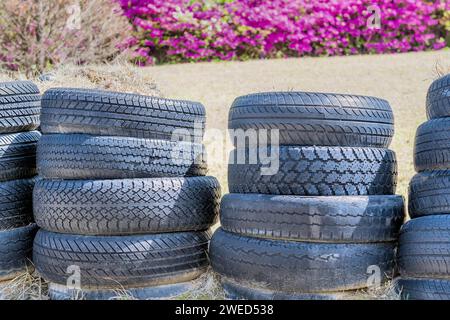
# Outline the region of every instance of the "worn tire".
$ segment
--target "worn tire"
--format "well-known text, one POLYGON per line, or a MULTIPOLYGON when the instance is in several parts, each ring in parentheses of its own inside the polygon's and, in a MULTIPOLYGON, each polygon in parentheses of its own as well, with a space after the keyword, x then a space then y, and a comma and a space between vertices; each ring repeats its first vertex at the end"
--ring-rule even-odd
MULTIPOLYGON (((279 153, 279 170, 273 175, 262 175, 261 169, 267 167, 259 161, 255 164, 248 164, 249 156, 256 149, 247 149, 246 164, 238 164, 234 161, 229 165, 228 178, 230 193, 254 193, 284 195, 318 196, 369 195, 387 195, 395 193, 397 174, 397 164, 394 152, 387 149, 338 147, 318 147, 280 146, 279 153)), ((238 159, 235 154, 242 151, 236 149, 231 153, 232 159, 238 159)))
POLYGON ((28 132, 9 134, 0 135, 0 181, 4 181, 29 178, 36 175, 36 151, 37 143, 41 136, 40 132, 32 131, 28 132))
POLYGON ((32 196, 35 179, 24 179, 22 180, 14 180, 0 183, 0 231, 10 229, 16 228, 28 225, 33 221, 32 196))
POLYGON ((179 137, 192 140, 194 138, 200 141, 203 136, 205 117, 205 107, 199 103, 187 101, 165 99, 141 95, 84 89, 57 88, 46 91, 42 98, 41 128, 43 133, 81 133, 94 135, 121 136, 154 139, 171 140, 175 130, 179 132, 179 137), (194 130, 198 124, 198 129, 194 130))
POLYGON ((279 196, 253 194, 228 194, 223 197, 221 204, 221 225, 224 230, 248 236, 303 241, 349 242, 358 243, 396 241, 401 226, 404 218, 404 209, 403 196, 373 196, 323 197, 279 196))
POLYGON ((414 153, 414 162, 416 171, 419 172, 427 170, 446 169, 450 169, 450 118, 438 119, 430 120, 422 124, 418 129, 416 135, 414 153))
POLYGON ((21 273, 25 272, 30 266, 31 256, 33 243, 33 239, 37 231, 37 227, 34 223, 30 225, 13 229, 0 231, 0 281, 12 279, 21 273))
POLYGON ((409 183, 409 216, 413 218, 430 215, 450 214, 450 170, 436 170, 434 171, 427 171, 416 174, 409 183))
POLYGON ((372 147, 387 148, 390 144, 394 131, 392 109, 387 101, 377 98, 351 95, 301 92, 275 92, 251 94, 237 98, 232 105, 229 116, 229 128, 246 130, 279 129, 279 145, 303 145, 332 146, 336 145, 358 147, 372 147))
POLYGON ((438 215, 434 216, 422 217, 410 220, 402 227, 399 240, 398 260, 399 270, 402 277, 423 278, 446 278, 450 279, 450 215, 438 215))
POLYGON ((440 279, 427 279, 401 278, 396 280, 395 284, 400 295, 402 300, 450 300, 450 280, 440 279))
POLYGON ((46 178, 75 179, 111 179, 157 177, 170 177, 201 176, 206 174, 207 170, 205 152, 202 144, 188 143, 180 143, 163 140, 154 140, 124 137, 79 135, 75 134, 62 134, 60 135, 44 135, 38 144, 37 155, 37 164, 39 175, 46 178))
POLYGON ((39 127, 41 99, 38 87, 33 83, 29 81, 15 81, 13 82, 6 82, 0 83, 0 133, 10 133, 34 130, 39 127))
POLYGON ((213 236, 210 246, 210 258, 213 269, 221 275, 228 278, 235 279, 240 284, 289 293, 316 293, 358 289, 367 287, 369 275, 369 267, 378 266, 384 281, 387 274, 393 274, 395 243, 354 244, 340 244, 297 242, 255 238, 242 236, 219 229, 213 236))
POLYGON ((428 91, 426 102, 426 107, 428 119, 432 119, 450 116, 450 74, 447 75, 436 80, 432 83, 428 91))
POLYGON ((209 232, 187 232, 150 235, 122 236, 87 236, 62 234, 49 232, 41 229, 36 236, 33 248, 33 260, 37 269, 42 277, 50 282, 65 285, 70 274, 66 273, 69 266, 77 265, 80 269, 81 288, 97 289, 132 288, 176 283, 189 281, 204 273, 208 265, 207 251, 209 239, 209 232))
POLYGON ((39 180, 36 184, 33 195, 34 216, 37 223, 43 229, 54 232, 87 235, 114 235, 160 233, 167 232, 205 230, 215 223, 218 215, 220 198, 220 187, 216 178, 210 177, 191 177, 189 178, 165 178, 110 180, 73 180, 65 181, 39 180))

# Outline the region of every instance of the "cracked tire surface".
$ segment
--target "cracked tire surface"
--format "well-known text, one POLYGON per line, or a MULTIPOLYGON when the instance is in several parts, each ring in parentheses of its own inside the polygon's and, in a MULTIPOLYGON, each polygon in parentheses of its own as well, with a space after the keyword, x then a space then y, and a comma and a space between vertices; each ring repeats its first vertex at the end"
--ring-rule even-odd
POLYGON ((70 181, 50 180, 38 180, 33 194, 34 217, 37 223, 43 229, 55 232, 89 235, 116 235, 205 230, 217 221, 220 197, 220 185, 215 177, 191 177, 189 178, 165 178, 110 180, 74 180, 70 181))
POLYGON ((416 218, 409 221, 402 227, 399 240, 398 259, 399 270, 402 277, 423 278, 445 278, 449 279, 450 271, 450 215, 438 215, 436 216, 431 216, 416 218))
POLYGON ((176 283, 190 281, 205 272, 208 266, 207 249, 210 236, 209 232, 187 232, 150 235, 120 236, 87 236, 62 234, 49 232, 41 229, 38 232, 34 241, 33 252, 33 260, 40 275, 49 282, 65 285, 70 274, 66 273, 68 266, 77 265, 80 269, 82 288, 133 288, 176 283))
POLYGON ((450 74, 447 75, 436 80, 432 83, 428 91, 426 102, 426 108, 428 119, 432 119, 450 116, 450 74))
POLYGON ((38 144, 37 155, 37 164, 39 175, 45 178, 76 179, 111 179, 130 178, 165 177, 204 176, 207 172, 206 157, 203 145, 192 143, 181 143, 162 140, 155 140, 123 137, 82 135, 76 134, 50 134, 42 137, 38 144))
POLYGON ((450 280, 438 279, 423 279, 405 278, 401 278, 396 281, 397 289, 400 291, 402 300, 450 300, 450 280))
POLYGON ((0 230, 4 230, 16 228, 28 225, 33 221, 32 200, 32 194, 35 181, 34 179, 25 179, 21 180, 14 180, 0 183, 0 230))
POLYGON ((404 218, 404 205, 402 196, 388 195, 382 196, 316 197, 286 196, 278 196, 254 194, 227 194, 222 199, 220 213, 221 226, 224 230, 248 236, 302 241, 355 242, 365 243, 370 242, 396 241, 401 226, 404 218))
MULTIPOLYGON (((367 148, 333 147, 316 147, 280 146, 279 155, 279 169, 274 175, 261 175, 261 168, 267 167, 259 161, 255 164, 236 164, 236 161, 229 165, 228 176, 229 188, 231 193, 253 193, 283 195, 317 196, 370 195, 384 195, 395 194, 397 179, 397 166, 395 153, 389 149, 367 148)), ((231 155, 235 158, 238 151, 234 150, 231 155)), ((248 154, 256 149, 247 149, 248 154)))
POLYGON ((38 87, 33 83, 29 81, 15 81, 11 82, 0 82, 0 133, 10 133, 34 130, 39 127, 39 123, 41 103, 41 99, 38 87))
POLYGON ((179 137, 186 139, 202 139, 205 121, 205 107, 199 103, 187 101, 165 99, 140 95, 85 89, 58 88, 46 91, 42 98, 41 128, 43 133, 81 133, 94 135, 119 136, 153 139, 171 140, 175 130, 179 130, 179 137), (195 130, 197 122, 199 128, 195 130))
POLYGON ((232 105, 229 116, 229 129, 246 129, 279 129, 279 145, 307 145, 330 146, 336 145, 358 147, 372 147, 387 148, 390 144, 394 131, 392 109, 387 101, 372 97, 338 94, 299 92, 275 92, 251 94, 237 98, 232 105))
POLYGON ((41 134, 37 131, 28 132, 0 135, 0 181, 4 181, 29 178, 36 175, 36 151, 37 143, 41 136, 41 134))
POLYGON ((37 227, 34 223, 27 226, 12 229, 0 231, 0 280, 6 280, 14 278, 19 274, 25 271, 30 264, 33 243, 33 239, 37 231, 37 227))
POLYGON ((242 285, 251 286, 288 293, 316 293, 358 289, 367 287, 370 266, 379 266, 384 282, 386 275, 393 275, 395 243, 351 244, 338 244, 299 242, 263 239, 242 236, 219 229, 213 236, 210 246, 210 258, 213 269, 221 275, 228 278, 234 279, 242 285))

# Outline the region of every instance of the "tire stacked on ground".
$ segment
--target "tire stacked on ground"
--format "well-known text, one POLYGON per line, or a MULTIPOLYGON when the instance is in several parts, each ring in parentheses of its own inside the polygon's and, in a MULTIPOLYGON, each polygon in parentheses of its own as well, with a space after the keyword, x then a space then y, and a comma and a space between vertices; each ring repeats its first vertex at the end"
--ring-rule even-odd
MULTIPOLYGON (((404 217, 403 197, 395 195, 397 171, 395 154, 387 149, 393 134, 393 113, 386 100, 368 97, 332 94, 292 92, 252 94, 236 99, 230 111, 229 128, 243 132, 251 129, 265 133, 262 129, 279 129, 279 152, 274 145, 254 147, 248 144, 243 148, 236 139, 229 167, 229 194, 222 199, 220 217, 222 227, 214 234, 210 247, 210 256, 213 269, 220 274, 223 286, 229 298, 240 299, 337 299, 343 291, 365 288, 371 283, 371 276, 379 277, 376 281, 381 282, 393 273, 397 236, 404 217), (270 166, 259 156, 278 153, 279 169, 265 176, 261 169, 270 166), (241 158, 238 152, 245 156, 245 163, 234 161, 241 158), (259 154, 254 162, 249 161, 251 154, 259 154)), ((239 135, 235 130, 233 136, 239 135)))
POLYGON ((35 237, 33 257, 36 267, 42 277, 50 282, 50 298, 55 299, 83 298, 88 299, 109 299, 125 294, 141 299, 171 297, 191 288, 191 282, 207 270, 208 264, 207 250, 210 238, 209 228, 217 221, 220 188, 216 178, 205 176, 207 170, 202 142, 205 118, 205 109, 200 103, 163 99, 131 94, 79 89, 50 89, 43 95, 41 125, 44 135, 38 146, 37 158, 39 178, 34 189, 33 202, 36 223, 42 228, 35 237), (181 141, 171 141, 175 132, 181 141))
POLYGON ((409 191, 409 215, 411 219, 402 228, 400 235, 398 258, 400 276, 397 283, 403 299, 420 300, 450 300, 450 156, 450 74, 433 82, 428 92, 426 106, 428 121, 419 126, 416 134, 414 156, 414 162, 417 173, 410 182, 409 191))
POLYGON ((12 279, 32 267, 30 263, 33 239, 37 228, 33 222, 32 205, 32 194, 36 169, 36 146, 41 134, 36 130, 39 126, 40 102, 40 94, 36 85, 27 81, 16 81, 12 82, 0 83, 0 281, 12 279))

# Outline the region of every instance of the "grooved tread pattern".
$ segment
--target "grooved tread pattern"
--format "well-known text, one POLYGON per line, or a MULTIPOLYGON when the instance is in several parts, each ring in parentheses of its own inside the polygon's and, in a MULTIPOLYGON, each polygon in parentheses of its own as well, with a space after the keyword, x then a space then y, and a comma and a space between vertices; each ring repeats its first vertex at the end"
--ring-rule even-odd
POLYGON ((111 179, 130 178, 163 177, 204 176, 207 172, 205 148, 200 144, 124 137, 104 136, 94 136, 78 134, 49 134, 42 137, 38 144, 37 153, 37 164, 39 175, 45 178, 76 179, 111 179))
POLYGON ((387 148, 391 142, 394 131, 392 109, 387 101, 372 97, 338 94, 299 92, 271 92, 246 95, 238 98, 234 101, 229 114, 229 128, 246 130, 275 129, 279 130, 280 145, 307 145, 330 146, 336 145, 358 147, 374 147, 387 148))
POLYGON ((53 232, 94 235, 115 235, 204 230, 208 228, 216 222, 219 210, 220 192, 220 185, 215 177, 191 177, 189 178, 169 178, 98 180, 74 180, 68 181, 54 180, 39 180, 36 184, 33 195, 34 212, 35 220, 40 227, 53 232))
POLYGON ((205 271, 208 264, 207 251, 210 236, 209 232, 187 232, 150 235, 118 236, 87 236, 62 234, 49 232, 41 229, 38 232, 34 241, 33 252, 33 260, 40 275, 48 281, 65 285, 71 274, 67 274, 67 268, 72 265, 77 265, 80 269, 81 288, 116 288, 143 287, 152 285, 167 284, 191 280, 205 271))
POLYGON ((401 293, 402 300, 450 300, 450 280, 436 279, 427 279, 401 278, 396 281, 396 285, 398 289, 401 293))
POLYGON ((450 74, 449 74, 434 81, 430 87, 427 95, 426 104, 426 108, 428 119, 432 119, 450 116, 450 74))
POLYGON ((33 221, 32 200, 32 194, 35 181, 34 179, 25 179, 21 180, 14 180, 0 183, 0 231, 10 229, 16 228, 28 225, 33 221))
MULTIPOLYGON (((238 164, 234 161, 229 165, 228 176, 230 193, 254 193, 284 195, 318 196, 369 195, 385 195, 394 194, 397 181, 397 166, 395 153, 387 149, 371 148, 331 147, 318 147, 280 146, 279 153, 279 167, 277 173, 270 175, 262 175, 261 169, 268 167, 258 160, 256 164, 248 164, 248 157, 246 157, 246 164, 238 164)), ((234 159, 239 159, 240 148, 231 152, 234 159)), ((247 149, 248 155, 255 152, 261 154, 261 150, 247 149)), ((262 154, 273 154, 274 150, 262 154)))
POLYGON ((140 95, 84 89, 59 88, 46 91, 42 98, 41 128, 43 133, 82 133, 94 135, 121 136, 154 139, 172 140, 173 133, 177 130, 178 136, 184 139, 202 139, 205 121, 205 107, 199 103, 187 101, 165 99, 140 95))
POLYGON ((367 287, 370 267, 378 266, 384 281, 387 275, 393 274, 395 243, 352 244, 338 244, 299 242, 263 239, 243 236, 218 229, 212 238, 209 252, 212 266, 214 270, 224 277, 231 278, 244 285, 248 284, 264 289, 286 292, 298 292, 315 293, 357 289, 367 287))

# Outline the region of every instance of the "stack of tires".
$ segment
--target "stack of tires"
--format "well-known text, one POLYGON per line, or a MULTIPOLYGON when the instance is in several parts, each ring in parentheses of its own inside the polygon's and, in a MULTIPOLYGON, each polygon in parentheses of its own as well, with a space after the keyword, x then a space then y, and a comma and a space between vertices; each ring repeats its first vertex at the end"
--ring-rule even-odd
POLYGON ((433 82, 428 92, 426 104, 428 120, 418 128, 415 141, 414 162, 417 173, 410 182, 409 195, 409 214, 412 219, 402 227, 399 244, 398 262, 401 276, 398 282, 398 286, 404 299, 441 299, 450 300, 450 156, 450 74, 433 82))
POLYGON ((207 251, 210 238, 209 228, 216 222, 220 197, 220 186, 215 178, 205 176, 207 171, 202 142, 206 112, 202 105, 194 102, 170 100, 131 94, 79 89, 51 89, 43 95, 41 125, 43 136, 38 146, 37 160, 39 177, 34 190, 33 200, 35 221, 41 229, 35 237, 33 257, 36 267, 42 277, 50 282, 50 298, 55 299, 81 298, 86 299, 108 299, 120 296, 119 291, 140 299, 160 298, 177 295, 191 288, 190 281, 204 273, 209 265, 207 251), (172 141, 175 134, 181 141, 172 141))
POLYGON ((382 283, 393 271, 397 236, 404 217, 403 197, 395 195, 397 170, 395 154, 388 149, 393 133, 393 116, 391 108, 385 100, 369 97, 333 94, 294 92, 252 94, 237 98, 230 111, 229 128, 243 132, 265 129, 279 131, 279 151, 272 140, 266 151, 260 143, 257 147, 246 145, 244 149, 235 148, 231 157, 237 160, 239 151, 245 153, 245 164, 229 161, 229 187, 231 194, 224 196, 221 205, 221 228, 214 234, 210 247, 210 255, 213 268, 221 277, 221 281, 228 297, 238 299, 338 299, 344 291, 362 289, 371 284, 382 283), (268 164, 261 156, 278 152, 279 168, 277 172, 267 175, 260 170, 268 164), (250 154, 258 154, 257 161, 249 161, 250 154))
POLYGON ((40 136, 39 131, 32 131, 39 127, 40 102, 40 94, 36 85, 27 81, 17 81, 15 82, 0 83, 0 281, 9 280, 24 272, 30 267, 32 245, 37 226, 33 223, 32 204, 32 193, 36 171, 36 146, 40 136))

